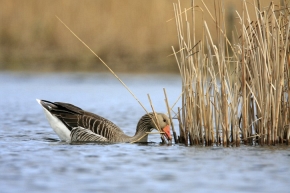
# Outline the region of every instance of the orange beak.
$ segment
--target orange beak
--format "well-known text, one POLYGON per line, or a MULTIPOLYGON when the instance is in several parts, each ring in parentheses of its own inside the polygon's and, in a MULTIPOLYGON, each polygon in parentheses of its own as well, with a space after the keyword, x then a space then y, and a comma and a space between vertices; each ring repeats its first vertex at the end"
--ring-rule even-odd
POLYGON ((171 140, 172 138, 170 132, 170 126, 168 125, 166 126, 162 129, 167 139, 167 140, 171 140))

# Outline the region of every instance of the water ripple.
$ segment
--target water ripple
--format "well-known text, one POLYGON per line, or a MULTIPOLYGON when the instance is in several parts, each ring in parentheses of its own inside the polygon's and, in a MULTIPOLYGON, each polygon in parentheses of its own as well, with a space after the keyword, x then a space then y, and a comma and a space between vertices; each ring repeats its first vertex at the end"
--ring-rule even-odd
MULTIPOLYGON (((55 101, 66 101, 77 105, 106 117, 122 127, 129 136, 134 134, 137 121, 145 113, 125 90, 111 75, 105 74, 98 75, 92 74, 75 74, 18 75, 9 73, 2 77, 0 72, 0 80, 6 83, 0 85, 1 94, 0 107, 0 122, 0 181, 1 193, 24 192, 41 192, 45 193, 58 192, 115 192, 119 191, 128 192, 227 192, 288 192, 289 188, 290 164, 290 151, 288 146, 264 147, 256 147, 242 146, 238 148, 208 147, 186 147, 182 145, 161 145, 159 135, 149 136, 151 143, 129 144, 89 143, 68 143, 60 141, 47 122, 40 106, 35 101, 35 97, 55 101)), ((122 75, 127 84, 149 110, 147 93, 154 93, 151 95, 156 111, 164 112, 166 108, 164 102, 163 87, 167 89, 170 104, 174 103, 180 92, 180 78, 176 76, 122 75)))

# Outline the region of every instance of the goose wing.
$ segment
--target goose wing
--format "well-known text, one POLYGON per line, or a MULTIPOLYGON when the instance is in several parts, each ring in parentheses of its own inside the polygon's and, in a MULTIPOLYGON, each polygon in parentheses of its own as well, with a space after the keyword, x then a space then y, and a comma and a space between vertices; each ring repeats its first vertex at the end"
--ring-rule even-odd
POLYGON ((68 103, 57 102, 53 102, 42 100, 41 101, 42 106, 64 123, 68 129, 72 132, 73 128, 81 127, 85 129, 87 129, 98 135, 103 137, 109 140, 110 141, 115 141, 114 138, 124 135, 124 132, 117 126, 112 122, 98 115, 85 111, 78 107, 68 103))
POLYGON ((73 128, 70 135, 71 137, 71 142, 97 142, 95 141, 102 142, 108 142, 110 141, 106 138, 91 131, 91 130, 80 127, 77 127, 73 128))

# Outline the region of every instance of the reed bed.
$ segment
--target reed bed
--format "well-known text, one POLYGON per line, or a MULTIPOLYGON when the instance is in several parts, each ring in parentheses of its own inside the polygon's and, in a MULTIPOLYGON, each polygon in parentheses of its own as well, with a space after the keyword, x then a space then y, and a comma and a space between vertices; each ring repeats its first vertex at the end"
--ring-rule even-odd
MULTIPOLYGON (((171 1, 165 0, 148 0, 144 1, 128 0, 117 1, 113 0, 99 1, 101 0, 52 0, 48 1, 30 0, 23 1, 15 0, 1 0, 0 5, 1 9, 0 14, 0 70, 37 71, 72 71, 76 72, 81 71, 98 72, 106 70, 93 55, 92 55, 72 37, 68 36, 67 32, 54 16, 57 15, 76 33, 105 61, 106 61, 115 72, 142 72, 144 73, 161 72, 179 73, 173 57, 165 57, 171 53, 171 45, 176 46, 175 30, 175 26, 174 22, 164 22, 174 17, 174 15, 171 1)), ((224 0, 226 9, 233 7, 240 9, 240 1, 224 0)), ((183 6, 190 7, 190 0, 182 0, 183 6)), ((271 0, 263 0, 263 4, 268 4, 271 0)), ((209 3, 213 0, 204 0, 209 3)), ((281 0, 272 0, 277 2, 281 0)), ((200 34, 199 30, 195 32, 200 34)))
POLYGON ((272 3, 267 7, 261 7, 259 0, 248 2, 241 0, 243 8, 241 13, 236 12, 236 17, 239 22, 234 32, 228 33, 223 1, 219 0, 213 1, 215 8, 214 12, 210 12, 203 0, 204 10, 192 0, 191 8, 182 9, 180 2, 174 5, 174 10, 179 48, 172 47, 182 80, 182 87, 181 106, 173 117, 179 120, 179 135, 176 142, 188 145, 208 145, 239 146, 241 143, 251 145, 255 144, 264 145, 288 144, 290 135, 289 114, 290 59, 289 54, 290 8, 286 2, 276 5, 272 3), (208 21, 203 20, 203 27, 197 26, 197 12, 210 15, 211 19, 215 24, 217 33, 212 34, 208 27, 208 21), (203 33, 201 40, 196 39, 195 32, 202 29, 203 33), (250 17, 249 8, 254 8, 255 12, 254 17, 250 17), (217 43, 213 42, 213 36, 217 37, 217 43))

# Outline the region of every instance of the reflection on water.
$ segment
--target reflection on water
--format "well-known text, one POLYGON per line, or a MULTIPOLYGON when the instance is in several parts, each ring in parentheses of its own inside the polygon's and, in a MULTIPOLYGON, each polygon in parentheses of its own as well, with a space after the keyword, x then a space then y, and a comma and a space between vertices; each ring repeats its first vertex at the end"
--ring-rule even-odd
MULTIPOLYGON (((67 102, 77 105, 86 110, 94 112, 108 118, 117 124, 129 135, 133 135, 138 120, 145 113, 135 100, 121 85, 116 79, 109 74, 45 74, 37 75, 2 73, 0 77, 0 91, 1 95, 0 108, 0 182, 1 192, 83 192, 147 192, 187 192, 288 192, 290 169, 290 148, 285 146, 271 147, 251 147, 243 146, 239 148, 207 147, 185 147, 181 145, 159 145, 159 135, 150 136, 151 143, 145 144, 98 144, 94 143, 82 144, 68 144, 60 141, 49 126, 42 111, 35 98, 67 102)), ((162 75, 121 75, 123 80, 146 107, 150 109, 147 99, 147 93, 149 93, 153 101, 156 111, 165 112, 164 96, 162 88, 166 87, 170 103, 173 104, 180 94, 180 80, 178 76, 162 75)))

